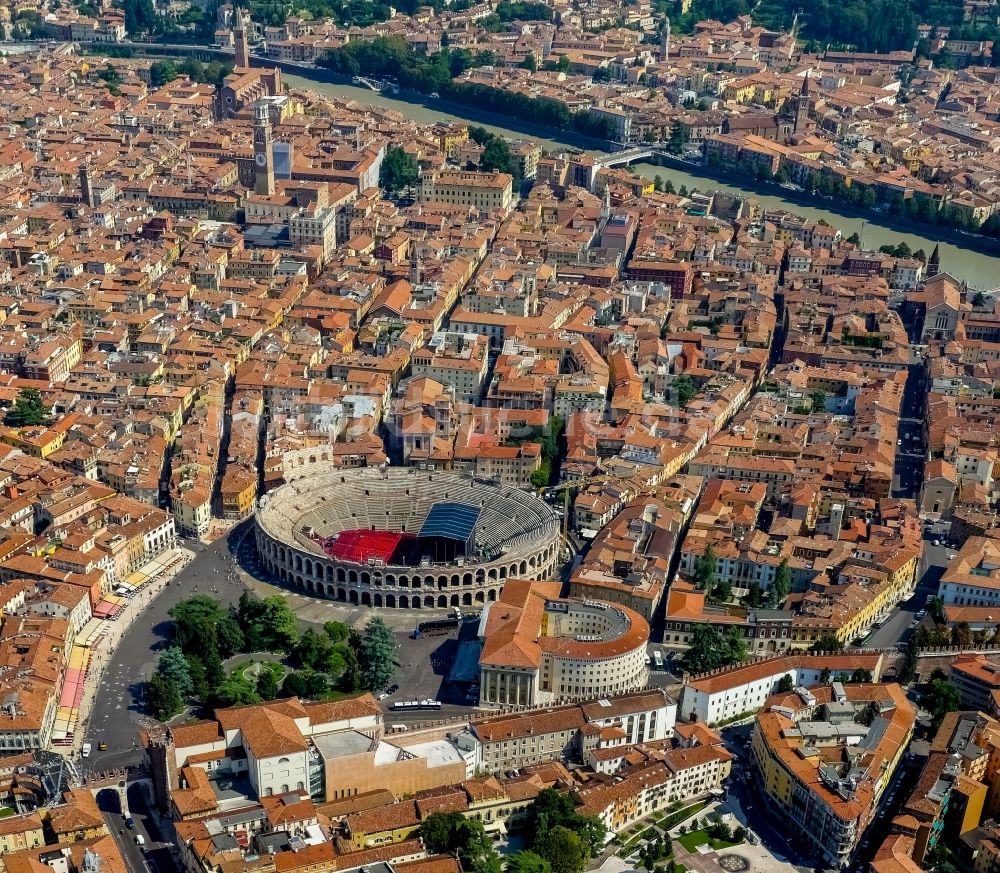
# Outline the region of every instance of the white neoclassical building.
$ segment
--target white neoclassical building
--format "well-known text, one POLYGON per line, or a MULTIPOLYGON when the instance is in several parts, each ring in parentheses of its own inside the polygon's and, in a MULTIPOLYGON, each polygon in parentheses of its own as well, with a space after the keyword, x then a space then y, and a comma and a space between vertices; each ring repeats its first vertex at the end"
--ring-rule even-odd
POLYGON ((480 630, 483 646, 480 658, 480 705, 493 707, 530 706, 616 696, 646 687, 649 678, 646 651, 650 630, 646 619, 630 608, 602 601, 559 598, 560 583, 533 583, 527 580, 509 581, 497 603, 489 604, 481 619, 480 630))

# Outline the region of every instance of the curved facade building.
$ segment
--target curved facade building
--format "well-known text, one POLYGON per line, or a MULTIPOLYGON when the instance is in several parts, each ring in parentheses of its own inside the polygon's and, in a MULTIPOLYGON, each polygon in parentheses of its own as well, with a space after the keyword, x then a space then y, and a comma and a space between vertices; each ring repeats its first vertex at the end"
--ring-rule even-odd
POLYGON ((646 687, 649 678, 646 651, 650 629, 644 617, 627 607, 596 600, 559 599, 560 583, 534 583, 518 579, 507 584, 498 603, 491 604, 480 623, 483 647, 480 659, 480 705, 491 707, 531 706, 616 696, 646 687))
POLYGON ((263 566, 282 582, 302 592, 339 601, 376 607, 433 609, 484 604, 497 600, 508 578, 544 580, 554 575, 559 563, 560 517, 550 506, 528 492, 484 484, 456 474, 405 468, 345 468, 317 463, 309 476, 287 483, 264 497, 256 515, 256 543, 263 566))

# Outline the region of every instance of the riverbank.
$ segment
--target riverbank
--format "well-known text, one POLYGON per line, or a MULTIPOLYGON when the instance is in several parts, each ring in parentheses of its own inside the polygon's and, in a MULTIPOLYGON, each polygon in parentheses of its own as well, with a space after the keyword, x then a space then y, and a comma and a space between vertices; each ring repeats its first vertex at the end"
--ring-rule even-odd
POLYGON ((814 206, 818 203, 830 211, 848 218, 861 219, 868 223, 875 222, 885 227, 907 233, 921 235, 933 230, 935 240, 951 242, 956 248, 977 252, 985 251, 1000 254, 1000 240, 977 234, 964 233, 960 231, 910 219, 904 216, 891 215, 840 201, 784 187, 774 181, 758 180, 718 167, 688 162, 659 153, 650 160, 652 164, 695 173, 699 176, 748 189, 755 192, 771 194, 803 206, 814 206))
MULTIPOLYGON (((1000 284, 1000 260, 974 240, 937 233, 929 237, 927 226, 914 223, 896 225, 880 214, 868 214, 845 204, 823 201, 800 192, 789 191, 776 184, 757 183, 734 174, 708 174, 708 168, 675 159, 658 164, 644 162, 633 164, 631 169, 651 179, 658 174, 678 188, 682 185, 704 191, 719 190, 736 196, 755 199, 766 210, 792 212, 813 221, 824 221, 840 229, 845 236, 858 232, 867 248, 876 249, 883 245, 895 245, 904 241, 915 251, 922 248, 927 254, 939 243, 943 268, 976 288, 990 289, 1000 284)), ((512 119, 491 117, 424 95, 414 95, 415 99, 377 93, 349 84, 318 81, 302 75, 300 70, 284 77, 291 87, 316 90, 329 95, 396 110, 415 121, 428 124, 443 120, 482 125, 493 132, 513 139, 529 135, 550 152, 561 148, 583 148, 596 153, 603 151, 579 140, 550 131, 544 136, 512 119)))
MULTIPOLYGON (((616 148, 611 142, 569 130, 552 128, 523 120, 513 116, 504 115, 440 97, 435 97, 407 88, 399 87, 390 97, 412 105, 418 105, 447 114, 461 114, 466 120, 494 126, 506 125, 506 130, 518 132, 534 140, 543 139, 553 143, 586 151, 608 152, 616 148)), ((307 68, 293 63, 280 61, 266 61, 282 70, 287 82, 288 75, 335 85, 356 87, 350 78, 323 68, 307 68)), ((383 96, 380 92, 364 89, 369 94, 383 96)), ((254 58, 259 61, 264 62, 262 58, 254 58)))

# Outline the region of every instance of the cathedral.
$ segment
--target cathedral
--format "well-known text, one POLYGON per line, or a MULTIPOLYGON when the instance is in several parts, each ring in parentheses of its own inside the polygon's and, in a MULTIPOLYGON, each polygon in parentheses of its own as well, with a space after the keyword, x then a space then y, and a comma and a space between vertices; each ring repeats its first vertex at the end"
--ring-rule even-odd
POLYGON ((219 119, 232 118, 262 97, 271 97, 280 95, 282 90, 280 69, 276 68, 251 68, 249 37, 247 29, 249 23, 242 8, 237 7, 234 14, 233 37, 235 49, 235 66, 233 72, 226 77, 218 92, 216 114, 219 119))

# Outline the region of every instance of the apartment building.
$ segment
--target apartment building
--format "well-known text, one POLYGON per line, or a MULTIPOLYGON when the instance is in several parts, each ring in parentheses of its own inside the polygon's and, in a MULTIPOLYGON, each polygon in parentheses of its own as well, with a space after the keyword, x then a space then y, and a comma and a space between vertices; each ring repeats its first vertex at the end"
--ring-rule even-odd
POLYGON ((427 377, 439 383, 452 394, 453 402, 477 404, 481 397, 488 366, 488 341, 482 335, 441 331, 432 336, 425 347, 414 351, 411 358, 412 376, 417 377, 427 377))
POLYGON ((531 709, 473 720, 468 728, 455 736, 456 744, 470 752, 474 763, 494 773, 560 760, 584 762, 590 750, 597 748, 601 728, 617 728, 624 732, 624 742, 628 744, 646 743, 668 739, 672 735, 678 706, 664 690, 654 689, 634 692, 580 704, 531 709))
POLYGON ((847 865, 867 826, 874 820, 880 800, 901 762, 913 731, 917 712, 898 685, 846 685, 838 684, 815 686, 772 697, 755 720, 751 743, 752 761, 763 792, 799 840, 803 840, 831 866, 838 869, 847 865), (854 759, 843 754, 843 749, 859 746, 867 753, 854 759))
POLYGON ((938 595, 946 605, 989 607, 1000 605, 1000 539, 981 536, 974 536, 966 540, 946 569, 939 583, 938 595))
POLYGON ((509 174, 498 172, 485 173, 455 170, 442 170, 423 175, 420 182, 419 197, 422 202, 434 202, 473 207, 484 212, 498 212, 505 216, 513 206, 512 178, 509 174))
POLYGON ((789 676, 796 687, 812 687, 825 675, 848 675, 856 669, 867 670, 877 683, 883 667, 883 655, 876 653, 855 653, 850 655, 828 654, 796 654, 782 655, 700 676, 686 677, 677 713, 683 719, 713 725, 741 716, 747 716, 760 710, 774 693, 782 677, 789 676))

